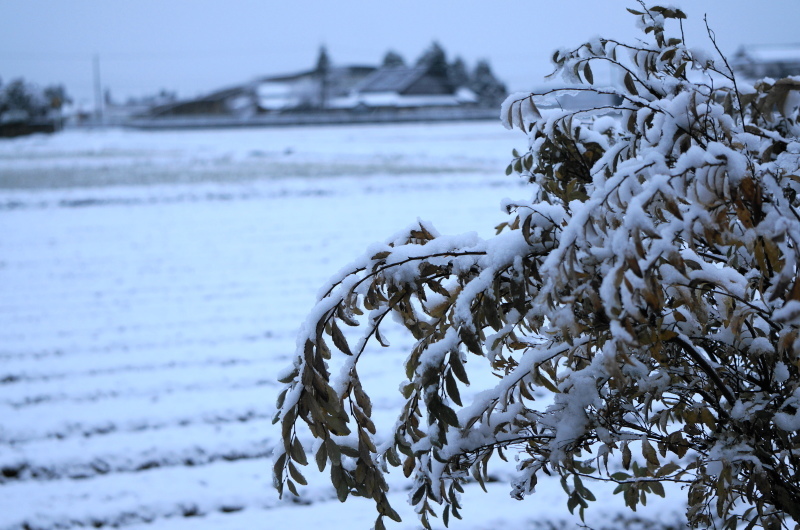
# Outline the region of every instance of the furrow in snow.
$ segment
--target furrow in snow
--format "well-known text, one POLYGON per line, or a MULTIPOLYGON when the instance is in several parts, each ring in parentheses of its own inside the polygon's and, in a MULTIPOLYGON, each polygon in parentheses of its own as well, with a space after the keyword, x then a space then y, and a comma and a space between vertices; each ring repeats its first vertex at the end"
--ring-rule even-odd
POLYGON ((135 397, 74 403, 68 402, 45 403, 20 410, 6 407, 0 411, 3 420, 0 426, 0 444, 11 444, 46 438, 65 438, 71 436, 91 436, 120 431, 124 432, 167 427, 177 425, 191 425, 201 423, 226 423, 267 417, 272 414, 271 408, 276 392, 272 387, 252 387, 239 389, 227 389, 197 393, 181 393, 145 398, 135 397))
POLYGON ((270 420, 262 418, 233 423, 207 423, 192 425, 175 425, 163 428, 129 432, 114 432, 99 436, 36 440, 26 443, 0 446, 0 483, 33 480, 54 480, 68 478, 86 478, 99 475, 139 471, 161 467, 206 465, 213 462, 263 458, 270 455, 276 441, 266 436, 272 433, 270 420))

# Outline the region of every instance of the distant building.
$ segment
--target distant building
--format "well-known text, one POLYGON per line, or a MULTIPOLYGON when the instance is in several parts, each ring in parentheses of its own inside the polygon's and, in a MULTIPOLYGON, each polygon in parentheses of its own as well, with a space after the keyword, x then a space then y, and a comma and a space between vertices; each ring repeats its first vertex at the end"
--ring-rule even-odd
POLYGON ((302 111, 330 108, 332 101, 345 97, 349 94, 353 87, 373 73, 377 68, 370 66, 327 66, 323 69, 316 69, 295 75, 267 77, 256 81, 257 104, 261 111, 285 111, 289 110, 302 111))
POLYGON ((743 46, 733 55, 731 63, 734 70, 745 77, 752 79, 760 79, 766 77, 777 79, 800 75, 800 44, 794 45, 759 45, 743 46))
POLYGON ((184 116, 214 116, 229 115, 243 117, 269 113, 375 108, 443 107, 476 104, 478 98, 469 88, 456 86, 445 76, 432 73, 424 67, 389 66, 377 68, 368 66, 347 66, 343 67, 330 67, 324 75, 315 70, 295 74, 261 78, 244 84, 219 90, 195 99, 172 102, 152 108, 147 114, 151 117, 184 116))
POLYGON ((475 104, 478 98, 469 88, 456 86, 447 75, 433 70, 425 66, 385 66, 376 70, 352 88, 348 95, 331 101, 331 108, 349 108, 353 109, 376 108, 401 108, 444 107, 475 104))
POLYGON ((378 67, 361 65, 341 66, 332 65, 324 48, 320 49, 320 55, 314 68, 299 73, 258 78, 246 83, 221 89, 194 99, 173 101, 153 107, 129 121, 129 125, 146 128, 263 125, 471 119, 496 118, 499 103, 505 95, 505 86, 494 78, 485 60, 476 68, 475 81, 465 74, 461 80, 452 73, 465 69, 462 61, 459 69, 447 64, 443 50, 435 44, 414 66, 406 66, 401 57, 393 57, 378 67))
MULTIPOLYGON (((132 117, 149 112, 152 108, 169 105, 177 101, 176 93, 161 89, 160 92, 139 97, 130 97, 123 101, 119 101, 112 97, 110 90, 106 90, 104 100, 103 109, 102 124, 115 126, 124 124, 132 117)), ((74 116, 75 124, 92 124, 98 118, 90 111, 74 116)))
POLYGON ((215 116, 237 114, 248 112, 254 107, 256 99, 254 87, 249 85, 243 85, 219 90, 198 98, 187 100, 180 100, 152 107, 144 114, 153 117, 186 116, 215 116))
POLYGON ((364 66, 328 67, 324 73, 314 70, 293 74, 260 78, 244 84, 219 90, 195 99, 177 101, 154 107, 146 114, 151 117, 188 116, 225 116, 248 117, 266 113, 275 113, 287 111, 303 111, 326 108, 326 102, 346 95, 351 87, 374 71, 374 67, 364 66))

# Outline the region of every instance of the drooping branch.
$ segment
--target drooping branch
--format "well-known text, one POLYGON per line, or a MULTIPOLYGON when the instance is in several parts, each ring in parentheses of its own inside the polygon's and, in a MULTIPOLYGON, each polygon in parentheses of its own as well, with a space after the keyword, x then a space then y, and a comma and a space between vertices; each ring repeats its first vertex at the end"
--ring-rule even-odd
POLYGON ((670 340, 680 345, 683 349, 709 378, 713 381, 714 385, 718 390, 726 399, 731 407, 737 401, 732 391, 727 387, 714 368, 694 346, 688 338, 684 336, 679 335, 670 340))

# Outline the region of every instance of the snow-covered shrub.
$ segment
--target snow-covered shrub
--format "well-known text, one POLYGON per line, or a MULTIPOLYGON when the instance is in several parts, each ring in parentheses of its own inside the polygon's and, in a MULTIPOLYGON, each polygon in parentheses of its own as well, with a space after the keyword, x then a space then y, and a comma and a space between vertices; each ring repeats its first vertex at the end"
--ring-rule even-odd
POLYGON ((633 510, 649 494, 664 495, 663 482, 686 485, 689 524, 777 528, 800 520, 800 142, 797 137, 800 79, 766 80, 750 85, 736 79, 723 58, 713 60, 666 33, 664 24, 685 18, 678 9, 655 7, 633 12, 650 41, 627 44, 599 38, 553 56, 556 67, 572 88, 509 97, 501 110, 505 126, 521 128, 529 137, 529 151, 516 155, 508 170, 529 179, 533 198, 507 204, 511 218, 487 241, 472 235, 445 237, 422 222, 387 244, 373 248, 331 283, 301 331, 295 363, 283 376, 276 419, 282 426, 283 446, 276 451, 276 486, 295 492, 307 457, 296 430, 304 422, 319 441, 315 456, 320 470, 328 466, 341 501, 351 494, 375 499, 382 529, 384 516, 398 519, 386 499, 388 466, 399 466, 414 482, 410 498, 427 528, 435 504, 443 505, 443 522, 459 515, 461 484, 471 476, 483 484, 490 459, 516 450, 519 460, 511 494, 519 498, 532 493, 541 474, 558 474, 569 493, 568 508, 581 513, 594 498, 588 478, 615 482, 622 501, 633 510), (405 402, 392 432, 377 432, 357 368, 368 341, 384 342, 380 324, 392 314, 417 340, 399 377, 405 402), (499 379, 470 403, 462 403, 461 393, 469 381, 465 365, 472 356, 484 357, 499 379), (581 91, 609 98, 590 110, 560 110, 556 97, 581 91), (610 65, 619 86, 594 86, 593 65, 610 65), (349 345, 341 326, 364 326, 360 341, 349 345), (341 375, 331 377, 329 360, 340 353, 347 357, 341 375), (553 398, 540 400, 543 389, 553 398))

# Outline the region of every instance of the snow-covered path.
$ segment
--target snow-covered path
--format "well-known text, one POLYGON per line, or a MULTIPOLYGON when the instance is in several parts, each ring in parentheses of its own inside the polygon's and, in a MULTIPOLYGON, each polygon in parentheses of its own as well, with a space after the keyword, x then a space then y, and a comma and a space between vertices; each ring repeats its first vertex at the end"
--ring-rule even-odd
MULTIPOLYGON (((81 132, 0 142, 0 529, 64 528, 108 525, 139 529, 314 528, 368 528, 375 518, 372 507, 357 500, 340 506, 323 476, 314 475, 301 500, 278 499, 272 486, 270 454, 277 435, 270 421, 277 385, 274 375, 287 364, 294 350, 294 334, 323 282, 373 241, 381 240, 421 217, 445 232, 476 230, 487 236, 503 217, 498 205, 504 196, 525 196, 525 188, 502 173, 511 148, 525 143, 493 123, 350 128, 138 133, 125 131, 81 132)), ((556 484, 525 504, 509 500, 505 484, 491 484, 489 495, 468 487, 467 521, 452 528, 493 528, 513 520, 515 528, 538 528, 568 520, 563 493, 556 484)), ((386 367, 402 363, 408 339, 396 338, 393 349, 376 352, 372 378, 382 393, 376 400, 377 416, 391 423, 398 381, 386 367)), ((393 476, 395 506, 405 519, 397 528, 417 528, 415 517, 405 504, 404 481, 393 476)), ((597 503, 597 522, 612 525, 617 503, 597 503)))

